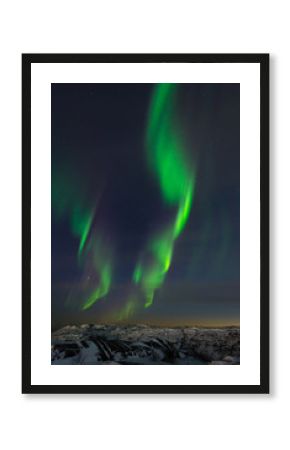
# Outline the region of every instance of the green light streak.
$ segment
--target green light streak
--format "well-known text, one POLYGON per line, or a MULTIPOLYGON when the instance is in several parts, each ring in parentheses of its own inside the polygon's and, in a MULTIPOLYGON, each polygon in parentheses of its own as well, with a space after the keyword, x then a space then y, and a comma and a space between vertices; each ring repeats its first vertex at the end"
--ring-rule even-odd
POLYGON ((95 210, 95 206, 88 202, 87 197, 87 193, 82 187, 77 185, 76 182, 77 176, 73 176, 73 171, 69 177, 66 171, 58 171, 54 170, 52 174, 52 206, 56 220, 63 220, 64 218, 68 218, 72 235, 79 239, 78 255, 81 254, 87 241, 94 217, 95 210))
POLYGON ((135 284, 138 284, 140 281, 142 277, 142 271, 143 273, 142 266, 139 264, 138 264, 135 269, 133 275, 133 280, 135 284))
POLYGON ((179 205, 183 201, 190 189, 193 189, 195 179, 192 167, 190 167, 186 159, 185 146, 181 137, 183 132, 178 126, 174 115, 176 108, 176 99, 177 89, 176 85, 168 84, 160 84, 155 87, 152 98, 151 105, 149 112, 149 120, 146 138, 148 161, 150 168, 159 182, 163 199, 168 205, 179 205))
POLYGON ((158 267, 161 273, 166 273, 170 266, 172 258, 173 250, 173 237, 167 231, 157 238, 152 240, 151 245, 151 250, 153 254, 158 267))
POLYGON ((136 303, 137 299, 134 297, 130 297, 127 301, 123 308, 121 310, 116 316, 116 320, 121 321, 121 322, 124 321, 128 320, 134 313, 136 309, 136 303))
POLYGON ((72 212, 71 221, 71 229, 74 236, 79 237, 80 241, 79 243, 78 254, 80 255, 82 252, 88 237, 93 219, 94 215, 91 211, 85 211, 76 206, 72 212))
POLYGON ((154 294, 154 290, 150 292, 147 292, 146 297, 146 301, 144 305, 144 308, 146 308, 150 307, 153 303, 154 294))
POLYGON ((110 289, 112 281, 112 259, 108 249, 108 242, 101 238, 98 230, 94 229, 93 225, 96 208, 100 198, 99 196, 92 201, 84 185, 77 183, 78 178, 77 174, 72 167, 66 167, 61 170, 54 170, 52 173, 52 207, 56 220, 68 220, 72 235, 77 238, 79 242, 77 251, 78 261, 83 273, 82 280, 80 280, 77 287, 73 288, 69 295, 71 299, 76 298, 81 305, 81 310, 86 310, 93 306, 97 301, 105 297, 108 293, 110 289))
POLYGON ((87 279, 89 279, 88 283, 90 292, 82 306, 82 310, 86 310, 93 306, 97 301, 105 297, 109 292, 111 287, 113 274, 112 256, 109 251, 109 245, 104 236, 98 235, 96 229, 88 241, 86 249, 85 258, 86 267, 84 273, 85 277, 85 281, 83 284, 83 297, 87 289, 87 279), (93 274, 91 278, 90 274, 93 274), (96 278, 93 276, 96 275, 96 278))
POLYGON ((83 311, 88 309, 100 299, 106 296, 109 291, 111 283, 112 275, 112 273, 111 268, 109 264, 102 266, 100 273, 100 282, 98 286, 89 297, 86 301, 82 307, 83 311))
POLYGON ((183 200, 180 204, 179 206, 177 215, 174 226, 174 237, 176 238, 180 235, 184 228, 186 224, 191 210, 192 202, 194 194, 194 184, 189 182, 188 189, 183 200))
POLYGON ((149 240, 146 251, 151 257, 151 264, 139 262, 134 272, 133 277, 134 282, 140 284, 145 294, 146 301, 144 307, 147 308, 152 305, 154 296, 155 290, 161 287, 165 279, 166 274, 170 268, 173 256, 175 241, 184 229, 189 217, 193 200, 196 180, 194 168, 187 163, 185 146, 181 137, 183 132, 178 125, 175 117, 177 86, 172 84, 157 84, 154 89, 150 106, 146 137, 147 158, 150 169, 158 181, 162 197, 165 204, 178 207, 174 221, 167 226, 165 230, 149 240))

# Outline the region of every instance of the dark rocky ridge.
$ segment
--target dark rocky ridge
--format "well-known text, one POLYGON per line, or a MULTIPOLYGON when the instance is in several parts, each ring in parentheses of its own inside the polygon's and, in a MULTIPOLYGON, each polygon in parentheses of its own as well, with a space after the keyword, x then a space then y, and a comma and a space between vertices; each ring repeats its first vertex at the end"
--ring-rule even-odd
POLYGON ((52 334, 52 364, 75 364, 79 365, 92 364, 215 364, 240 364, 240 329, 235 327, 219 328, 196 328, 192 327, 162 328, 143 325, 69 325, 57 331, 52 334))

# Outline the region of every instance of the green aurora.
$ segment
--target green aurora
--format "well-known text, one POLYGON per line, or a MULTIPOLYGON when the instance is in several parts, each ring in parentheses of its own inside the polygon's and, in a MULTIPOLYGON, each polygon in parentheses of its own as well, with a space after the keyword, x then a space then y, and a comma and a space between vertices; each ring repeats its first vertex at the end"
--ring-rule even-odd
POLYGON ((186 159, 185 146, 181 137, 182 133, 178 125, 175 115, 176 107, 177 85, 173 84, 157 84, 154 89, 152 96, 146 133, 146 144, 148 165, 150 170, 158 180, 163 201, 168 206, 173 206, 177 208, 175 219, 149 240, 145 253, 151 255, 151 264, 147 264, 141 261, 137 264, 133 276, 133 280, 136 284, 140 284, 145 295, 145 308, 149 307, 153 301, 155 290, 161 287, 172 262, 175 241, 184 229, 190 213, 193 200, 196 177, 194 169, 190 167, 186 159))
MULTIPOLYGON (((195 181, 195 171, 186 160, 186 149, 182 137, 182 131, 178 125, 176 117, 178 87, 174 84, 156 84, 153 89, 146 130, 144 146, 146 150, 145 155, 149 170, 158 182, 162 199, 165 205, 172 208, 176 208, 176 215, 170 223, 150 237, 144 250, 144 258, 141 257, 135 268, 133 275, 133 283, 140 286, 143 297, 143 302, 145 309, 152 305, 155 291, 162 286, 172 262, 175 242, 185 228, 191 209, 194 195, 195 181)), ((94 271, 97 275, 97 280, 91 281, 88 288, 87 281, 83 283, 83 288, 81 295, 82 310, 86 310, 92 307, 99 299, 103 298, 109 293, 113 277, 112 262, 97 232, 93 227, 96 205, 89 201, 85 191, 76 190, 74 177, 69 178, 54 174, 52 196, 52 203, 55 215, 58 219, 69 218, 71 233, 79 240, 78 251, 78 261, 84 272, 84 280, 90 279, 86 272, 94 271)), ((138 303, 138 296, 130 297, 118 315, 120 321, 134 312, 138 303)))
POLYGON ((77 175, 69 177, 64 170, 53 173, 52 192, 52 206, 55 216, 59 221, 68 218, 72 235, 79 239, 78 253, 81 254, 85 246, 92 223, 93 220, 95 207, 88 200, 86 191, 76 187, 75 178, 76 180, 77 175))
POLYGON ((51 311, 53 328, 72 323, 166 324, 174 326, 179 324, 226 323, 239 320, 240 276, 240 86, 235 84, 191 83, 186 84, 118 83, 53 83, 51 87, 51 311))
MULTIPOLYGON (((112 280, 112 265, 108 250, 104 248, 98 233, 92 229, 96 205, 88 201, 88 194, 80 188, 76 189, 76 184, 73 176, 69 177, 63 173, 54 173, 52 195, 52 205, 54 214, 58 221, 68 218, 71 234, 79 240, 77 258, 79 266, 83 269, 84 274, 81 292, 77 294, 81 296, 82 310, 88 309, 92 306, 100 299, 106 296, 109 292, 112 280), (93 282, 87 274, 93 272, 99 276, 93 282), (82 298, 87 295, 85 302, 82 298), (90 291, 88 295, 85 292, 90 291)), ((71 297, 72 293, 68 295, 71 297)))

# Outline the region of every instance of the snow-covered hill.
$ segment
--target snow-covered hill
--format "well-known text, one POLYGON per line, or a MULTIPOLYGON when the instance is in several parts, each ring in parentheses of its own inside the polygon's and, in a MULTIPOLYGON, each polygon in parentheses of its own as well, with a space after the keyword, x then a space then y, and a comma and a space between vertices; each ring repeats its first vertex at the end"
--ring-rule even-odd
POLYGON ((240 364, 240 328, 163 328, 140 325, 68 325, 52 334, 52 364, 147 364, 240 364))

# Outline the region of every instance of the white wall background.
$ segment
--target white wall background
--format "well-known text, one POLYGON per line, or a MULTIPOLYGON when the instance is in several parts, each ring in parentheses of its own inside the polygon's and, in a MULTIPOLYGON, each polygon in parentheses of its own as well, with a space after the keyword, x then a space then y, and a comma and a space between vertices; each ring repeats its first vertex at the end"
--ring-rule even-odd
POLYGON ((15 1, 11 0, 0 5, 0 46, 1 50, 0 89, 0 116, 1 246, 0 268, 1 286, 0 296, 1 308, 1 388, 0 408, 3 415, 1 421, 0 444, 5 450, 20 448, 39 449, 121 448, 128 449, 167 448, 239 449, 250 448, 271 449, 281 443, 281 449, 289 446, 288 424, 289 420, 289 377, 288 330, 290 310, 289 281, 289 236, 290 224, 289 201, 289 181, 290 149, 289 145, 290 99, 289 18, 288 1, 278 0, 274 2, 246 0, 239 2, 221 0, 195 1, 147 0, 142 2, 134 0, 80 1, 15 1), (271 326, 271 396, 265 396, 89 396, 21 396, 21 357, 20 352, 21 330, 21 261, 20 257, 21 231, 21 52, 253 52, 271 52, 271 238, 271 326))

